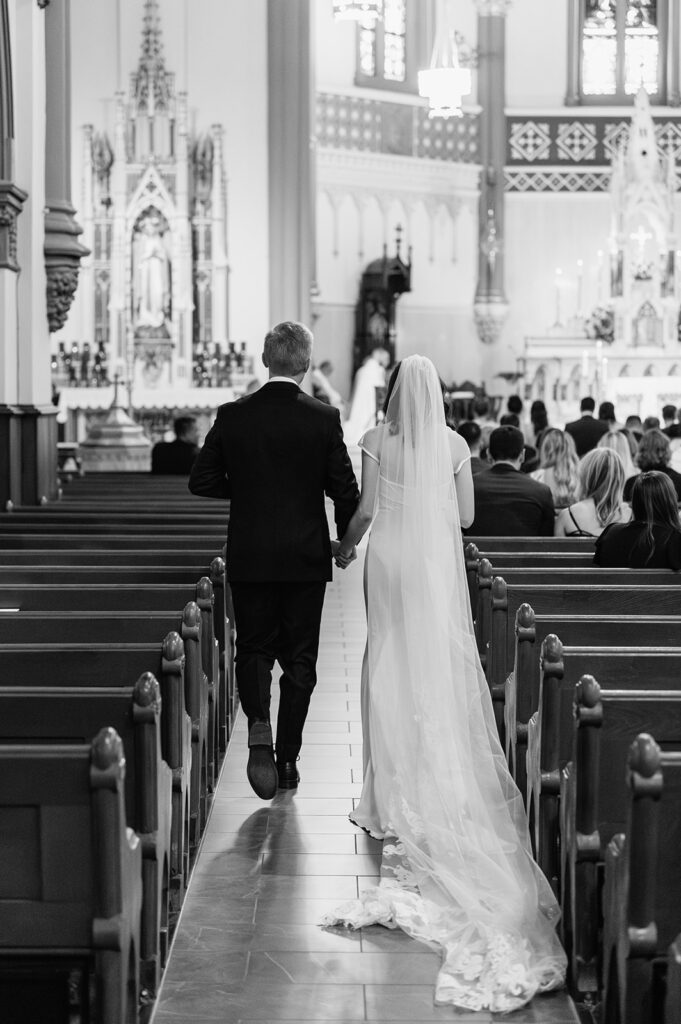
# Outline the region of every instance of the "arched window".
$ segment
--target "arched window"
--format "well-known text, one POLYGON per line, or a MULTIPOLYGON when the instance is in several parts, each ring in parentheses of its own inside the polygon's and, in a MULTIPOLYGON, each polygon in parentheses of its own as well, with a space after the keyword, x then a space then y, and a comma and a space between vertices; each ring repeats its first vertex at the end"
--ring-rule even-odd
POLYGON ((643 82, 653 104, 678 103, 678 0, 570 0, 569 33, 570 48, 567 104, 629 104, 643 82))
POLYGON ((360 86, 417 93, 417 73, 420 68, 428 66, 433 33, 432 0, 384 0, 382 20, 359 22, 357 30, 357 59, 355 83, 360 86))

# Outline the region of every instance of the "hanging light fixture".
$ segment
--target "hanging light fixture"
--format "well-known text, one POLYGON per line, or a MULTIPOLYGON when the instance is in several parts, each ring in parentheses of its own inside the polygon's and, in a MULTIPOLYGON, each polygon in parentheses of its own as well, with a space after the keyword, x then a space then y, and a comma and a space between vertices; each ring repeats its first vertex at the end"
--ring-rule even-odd
POLYGON ((461 117, 463 113, 462 108, 462 98, 470 93, 472 85, 470 67, 461 67, 459 47, 463 42, 463 37, 454 30, 451 21, 449 0, 437 0, 435 39, 429 68, 418 72, 418 80, 419 94, 429 100, 429 117, 461 117))
POLYGON ((333 9, 335 20, 343 20, 366 21, 371 22, 381 18, 383 5, 382 0, 333 0, 333 9))

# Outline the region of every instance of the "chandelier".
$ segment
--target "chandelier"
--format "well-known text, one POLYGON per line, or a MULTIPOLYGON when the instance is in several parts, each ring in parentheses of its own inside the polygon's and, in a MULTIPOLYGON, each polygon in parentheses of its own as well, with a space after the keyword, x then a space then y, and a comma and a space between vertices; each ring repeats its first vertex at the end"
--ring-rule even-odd
POLYGON ((333 9, 335 20, 373 21, 381 18, 383 5, 382 0, 333 0, 333 9))
POLYGON ((465 43, 461 34, 455 31, 451 23, 449 0, 437 0, 435 40, 429 68, 418 72, 418 80, 419 94, 429 100, 429 117, 462 117, 462 96, 469 95, 472 86, 470 67, 461 64, 459 47, 465 43))

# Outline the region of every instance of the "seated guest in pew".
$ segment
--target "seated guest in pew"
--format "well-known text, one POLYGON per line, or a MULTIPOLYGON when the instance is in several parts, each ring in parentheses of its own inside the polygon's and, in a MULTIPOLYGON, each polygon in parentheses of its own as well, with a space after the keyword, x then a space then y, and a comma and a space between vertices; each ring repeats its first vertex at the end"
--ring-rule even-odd
POLYGON ((543 434, 539 451, 539 468, 532 472, 532 478, 547 485, 552 492, 555 509, 564 509, 575 502, 579 476, 578 470, 579 464, 573 439, 570 435, 557 428, 548 428, 543 434))
POLYGON ((482 431, 478 423, 472 421, 465 421, 459 424, 457 431, 465 440, 471 453, 470 464, 473 476, 489 467, 488 462, 480 457, 482 431))
POLYGON ((622 460, 624 469, 625 478, 625 482, 639 474, 640 470, 633 461, 633 457, 637 449, 635 444, 633 453, 630 441, 631 434, 625 430, 613 430, 604 435, 598 442, 598 448, 610 448, 616 452, 622 460))
POLYGON ((556 518, 554 535, 558 537, 598 537, 608 524, 627 522, 632 514, 623 500, 624 470, 622 459, 611 447, 596 447, 586 454, 579 465, 578 501, 562 510, 556 518))
MULTIPOLYGON (((530 474, 539 467, 539 458, 536 448, 525 442, 523 462, 521 468, 524 473, 530 474)), ((501 415, 499 425, 502 426, 511 426, 522 429, 518 415, 512 412, 501 415)))
POLYGON ((664 425, 662 428, 662 432, 671 439, 681 437, 681 425, 677 420, 677 410, 676 406, 667 404, 663 407, 662 414, 664 425))
POLYGON ((643 424, 643 433, 653 430, 660 429, 660 421, 658 417, 653 416, 649 416, 644 419, 643 424))
MULTIPOLYGON (((671 481, 677 496, 677 502, 681 502, 681 474, 670 467, 671 448, 669 439, 657 427, 645 431, 639 443, 636 458, 636 463, 642 472, 656 471, 665 474, 671 481)), ((637 478, 632 478, 625 483, 624 496, 625 501, 631 500, 633 486, 637 478)))
POLYGON ((609 431, 609 422, 594 418, 595 402, 591 396, 585 396, 580 403, 580 419, 567 423, 564 430, 574 438, 578 458, 582 457, 596 446, 601 437, 609 431))
POLYGON ((500 426, 493 431, 489 440, 489 450, 492 466, 473 477, 475 500, 475 518, 468 532, 481 536, 551 536, 553 532, 554 516, 554 504, 550 489, 521 472, 525 444, 522 431, 512 426, 500 426))
POLYGON ((617 420, 613 403, 609 401, 604 401, 600 403, 598 411, 598 420, 607 423, 609 431, 621 429, 622 425, 617 420))
POLYGON ((635 479, 632 491, 632 521, 626 524, 612 524, 598 537, 594 558, 594 564, 605 567, 654 568, 666 568, 677 570, 681 568, 681 528, 676 493, 670 480, 664 473, 653 471, 643 473, 635 479))
POLYGON ((152 448, 152 474, 165 475, 188 475, 199 452, 198 441, 198 430, 196 418, 191 416, 183 416, 175 419, 173 424, 176 437, 173 442, 159 442, 152 448))

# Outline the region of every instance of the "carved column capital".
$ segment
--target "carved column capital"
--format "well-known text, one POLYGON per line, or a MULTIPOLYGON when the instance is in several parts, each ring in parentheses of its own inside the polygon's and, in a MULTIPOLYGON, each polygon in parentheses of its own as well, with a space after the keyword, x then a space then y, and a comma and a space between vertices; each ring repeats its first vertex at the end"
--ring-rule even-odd
POLYGON ((479 16, 497 16, 502 17, 506 15, 512 4, 512 0, 475 0, 479 16))
POLYGON ((484 300, 474 302, 474 319, 479 339, 486 345, 494 344, 500 338, 503 326, 509 311, 509 304, 504 301, 491 301, 484 300))
POLYGON ((17 260, 17 218, 28 195, 11 182, 0 181, 0 269, 8 269, 16 272, 20 269, 17 260))
POLYGON ((49 329, 52 333, 64 326, 76 290, 81 258, 88 255, 90 251, 78 241, 78 235, 82 233, 82 229, 75 220, 73 207, 66 201, 48 201, 45 214, 45 231, 44 250, 47 279, 47 310, 49 329))

